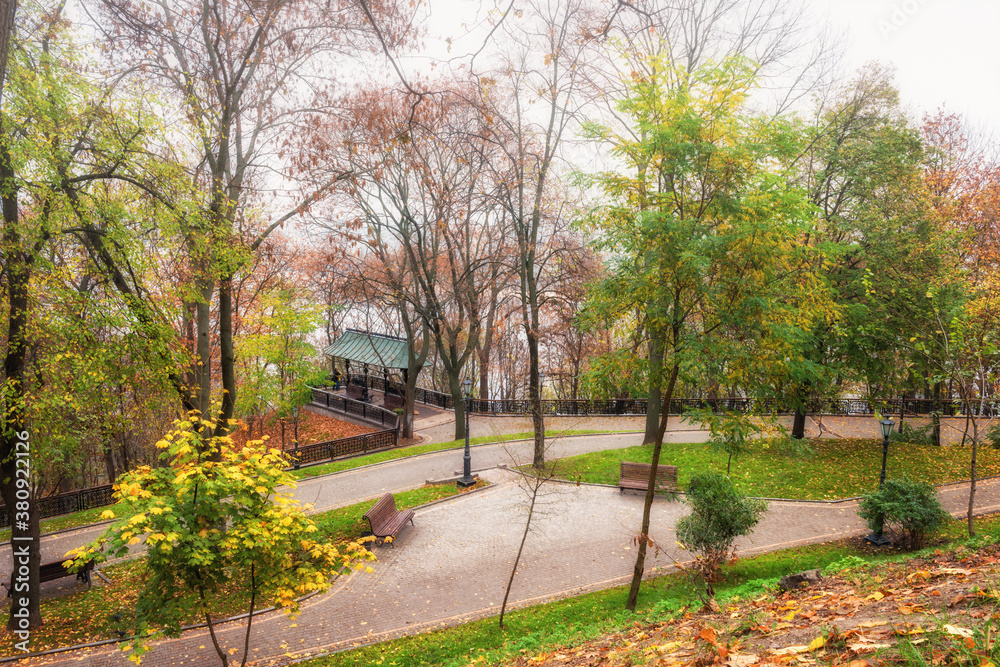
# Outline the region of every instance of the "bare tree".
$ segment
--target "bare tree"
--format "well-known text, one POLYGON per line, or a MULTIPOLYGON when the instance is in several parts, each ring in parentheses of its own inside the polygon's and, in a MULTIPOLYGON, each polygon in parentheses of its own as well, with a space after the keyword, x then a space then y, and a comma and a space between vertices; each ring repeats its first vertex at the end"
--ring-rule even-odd
POLYGON ((545 298, 539 282, 550 254, 545 249, 559 207, 550 200, 553 190, 551 180, 556 176, 563 142, 575 126, 580 103, 577 93, 582 82, 581 75, 591 41, 585 38, 594 18, 585 0, 537 0, 528 4, 517 21, 508 20, 503 27, 509 47, 500 55, 501 65, 488 81, 498 81, 495 91, 492 85, 484 88, 494 129, 492 135, 500 150, 504 161, 490 164, 497 170, 501 203, 507 209, 516 243, 516 270, 519 280, 519 295, 522 325, 527 342, 528 360, 528 396, 534 432, 534 465, 540 468, 544 465, 545 430, 541 399, 539 356, 541 311, 545 298))
POLYGON ((187 157, 189 185, 199 201, 197 210, 183 217, 179 228, 193 285, 184 305, 191 355, 184 406, 206 412, 211 408, 213 381, 212 343, 217 338, 221 403, 217 431, 228 431, 236 400, 233 278, 271 233, 327 195, 346 174, 340 171, 302 191, 282 187, 287 179, 302 173, 304 165, 285 158, 288 153, 303 154, 287 141, 302 138, 291 130, 315 126, 317 116, 335 112, 332 74, 347 57, 406 38, 408 25, 393 2, 350 2, 268 0, 250 5, 232 0, 157 0, 150 2, 103 0, 94 24, 105 31, 113 61, 130 67, 148 85, 153 82, 178 106, 178 126, 185 129, 191 143, 173 147, 179 158, 187 157), (264 217, 247 214, 251 205, 266 210, 264 217), (213 322, 212 303, 216 301, 217 317, 213 322))

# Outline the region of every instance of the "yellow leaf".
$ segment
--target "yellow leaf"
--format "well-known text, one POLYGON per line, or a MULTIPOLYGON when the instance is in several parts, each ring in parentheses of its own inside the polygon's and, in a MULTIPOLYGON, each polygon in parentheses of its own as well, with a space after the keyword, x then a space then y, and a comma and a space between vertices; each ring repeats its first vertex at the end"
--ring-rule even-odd
POLYGON ((826 640, 821 634, 813 640, 808 646, 808 651, 814 651, 825 646, 826 640))
POLYGON ((791 611, 787 616, 783 617, 783 619, 781 620, 788 621, 792 621, 794 618, 797 612, 795 611, 791 611))

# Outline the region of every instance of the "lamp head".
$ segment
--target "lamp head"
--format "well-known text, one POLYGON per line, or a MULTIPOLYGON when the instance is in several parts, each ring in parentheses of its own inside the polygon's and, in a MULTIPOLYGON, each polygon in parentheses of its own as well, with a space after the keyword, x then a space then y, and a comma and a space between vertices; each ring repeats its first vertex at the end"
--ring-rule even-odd
POLYGON ((883 438, 887 439, 891 436, 894 426, 894 422, 887 418, 885 418, 879 422, 883 438))
POLYGON ((470 378, 465 378, 461 384, 462 396, 466 399, 470 397, 473 384, 470 378))

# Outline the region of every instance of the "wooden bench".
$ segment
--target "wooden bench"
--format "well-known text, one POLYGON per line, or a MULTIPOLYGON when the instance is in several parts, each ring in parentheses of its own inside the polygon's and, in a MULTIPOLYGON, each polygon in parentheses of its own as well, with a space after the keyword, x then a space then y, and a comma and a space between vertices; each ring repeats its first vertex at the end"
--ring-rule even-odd
POLYGON ((379 499, 371 509, 363 515, 368 522, 372 532, 379 542, 383 543, 387 537, 392 538, 400 531, 408 520, 413 526, 414 511, 410 510, 401 511, 396 509, 395 500, 391 493, 387 493, 379 499))
MULTIPOLYGON (((648 487, 651 468, 651 464, 631 462, 621 462, 619 489, 621 494, 627 489, 645 492, 648 487)), ((657 468, 655 492, 659 492, 677 495, 677 466, 669 465, 658 465, 657 468)))
POLYGON ((346 385, 346 396, 351 399, 356 400, 363 400, 364 391, 364 387, 361 385, 352 383, 346 385))
POLYGON ((384 394, 383 407, 388 410, 392 410, 404 407, 405 403, 404 397, 397 394, 388 393, 384 394))
MULTIPOLYGON (((44 582, 56 580, 61 578, 75 575, 77 579, 84 582, 88 588, 92 585, 90 571, 94 569, 95 561, 89 561, 82 569, 75 573, 69 572, 63 565, 63 561, 40 564, 39 577, 39 581, 44 582)), ((16 572, 12 570, 9 586, 4 585, 7 589, 7 598, 11 597, 14 590, 14 579, 16 572)))

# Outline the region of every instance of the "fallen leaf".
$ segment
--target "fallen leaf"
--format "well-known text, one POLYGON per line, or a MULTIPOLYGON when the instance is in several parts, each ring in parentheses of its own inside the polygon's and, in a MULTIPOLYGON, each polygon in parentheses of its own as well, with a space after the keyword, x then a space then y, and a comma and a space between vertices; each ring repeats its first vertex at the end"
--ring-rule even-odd
POLYGON ((826 639, 821 635, 813 640, 808 646, 808 651, 812 652, 826 645, 826 639))
POLYGON ((876 591, 865 598, 866 600, 881 601, 885 596, 881 591, 876 591))
POLYGON ((897 606, 898 613, 905 615, 910 615, 914 613, 919 613, 927 611, 922 605, 916 604, 902 604, 897 606))
POLYGON ((804 645, 795 645, 776 650, 771 653, 774 655, 795 655, 801 653, 807 652, 809 649, 809 647, 804 645))
POLYGON ((945 624, 944 629, 948 635, 954 635, 964 637, 972 637, 974 633, 971 629, 964 628, 955 626, 950 624, 945 624))
POLYGON ((960 603, 966 599, 966 596, 963 594, 959 594, 949 601, 948 606, 951 607, 956 605, 960 603))
POLYGON ((865 622, 858 624, 858 627, 863 628, 870 628, 884 626, 888 623, 884 621, 868 621, 870 622, 865 622))

